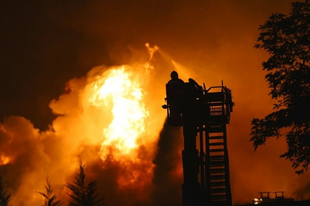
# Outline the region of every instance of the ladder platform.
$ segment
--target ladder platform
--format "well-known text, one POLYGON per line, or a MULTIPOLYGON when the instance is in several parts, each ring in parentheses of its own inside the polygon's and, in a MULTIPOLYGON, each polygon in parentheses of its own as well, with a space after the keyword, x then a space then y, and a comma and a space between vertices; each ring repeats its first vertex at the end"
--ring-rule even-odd
POLYGON ((206 94, 206 98, 207 102, 221 101, 225 101, 223 100, 225 99, 224 96, 223 92, 211 92, 213 93, 208 93, 206 94))
POLYGON ((166 85, 166 104, 161 107, 167 109, 168 125, 186 128, 183 132, 184 140, 184 149, 182 153, 184 183, 182 187, 183 206, 232 206, 229 170, 229 163, 227 145, 227 133, 226 126, 230 120, 230 114, 234 105, 232 99, 231 90, 222 84, 221 86, 213 86, 208 89, 205 88, 205 85, 201 86, 191 78, 187 83, 178 78, 178 74, 175 71, 171 73, 171 79, 166 85))

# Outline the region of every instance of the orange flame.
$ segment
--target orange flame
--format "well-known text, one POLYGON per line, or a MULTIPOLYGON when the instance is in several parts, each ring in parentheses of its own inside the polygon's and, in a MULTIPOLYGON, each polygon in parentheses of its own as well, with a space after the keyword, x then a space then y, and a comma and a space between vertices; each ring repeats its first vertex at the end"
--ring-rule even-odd
MULTIPOLYGON (((20 173, 22 182, 12 198, 13 204, 18 205, 23 201, 27 205, 36 205, 43 200, 38 195, 31 198, 32 192, 27 188, 33 188, 41 191, 47 173, 56 186, 55 192, 59 192, 65 196, 66 192, 61 185, 76 173, 78 164, 72 164, 76 159, 76 155, 82 156, 83 162, 91 168, 88 174, 103 181, 107 180, 113 191, 126 196, 130 193, 135 195, 132 200, 148 201, 153 187, 154 165, 153 161, 155 157, 159 133, 165 120, 166 112, 160 107, 162 100, 159 95, 164 93, 162 81, 158 79, 150 68, 143 63, 130 66, 126 65, 111 67, 98 66, 89 71, 85 77, 71 79, 67 84, 65 92, 58 98, 51 101, 49 105, 53 112, 58 115, 54 120, 50 129, 40 132, 34 128, 31 122, 21 117, 9 117, 1 128, 5 142, 5 151, 0 150, 0 166, 14 161, 13 169, 28 167, 23 162, 33 162, 34 169, 25 173, 20 173), (21 152, 11 153, 14 149, 20 147, 21 152), (97 173, 100 168, 102 173, 97 173)), ((152 59, 147 59, 149 63, 152 59)), ((16 178, 13 174, 11 178, 16 178)))
MULTIPOLYGON (((91 122, 91 128, 101 128, 101 135, 94 133, 97 129, 88 133, 88 137, 91 132, 92 139, 88 139, 88 143, 98 145, 99 143, 101 147, 98 155, 103 162, 115 164, 119 165, 117 182, 120 188, 129 187, 140 188, 147 184, 151 183, 154 166, 152 162, 156 147, 156 143, 160 129, 165 116, 158 116, 157 109, 154 112, 154 100, 150 101, 148 95, 150 72, 149 64, 146 65, 135 65, 135 67, 124 65, 110 68, 104 71, 105 67, 98 67, 89 72, 87 82, 84 89, 80 90, 81 104, 82 114, 91 115, 91 119, 97 119, 91 122), (154 118, 155 115, 162 119, 154 118), (93 111, 97 111, 97 113, 90 113, 93 111), (152 120, 150 117, 152 113, 152 120)), ((59 126, 62 122, 54 122, 54 128, 60 132, 59 126)), ((151 49, 147 44, 150 55, 153 55, 158 48, 151 49)), ((83 125, 85 134, 88 126, 83 125)), ((160 108, 156 102, 156 108, 160 108)), ((77 118, 81 119, 81 116, 77 118)))
POLYGON ((148 113, 143 102, 143 92, 140 83, 134 80, 133 74, 125 71, 125 66, 111 70, 110 70, 105 73, 106 77, 104 78, 99 77, 96 81, 91 84, 93 92, 93 96, 89 101, 94 105, 98 107, 106 106, 111 109, 114 117, 109 127, 104 129, 103 133, 106 138, 102 142, 102 147, 100 152, 100 156, 104 161, 109 154, 107 147, 113 146, 113 158, 118 161, 126 155, 127 155, 134 151, 138 147, 137 143, 137 139, 142 135, 145 130, 144 124, 145 120, 149 113, 148 113))
POLYGON ((0 165, 5 165, 11 162, 12 160, 12 158, 3 154, 1 154, 0 159, 0 165))

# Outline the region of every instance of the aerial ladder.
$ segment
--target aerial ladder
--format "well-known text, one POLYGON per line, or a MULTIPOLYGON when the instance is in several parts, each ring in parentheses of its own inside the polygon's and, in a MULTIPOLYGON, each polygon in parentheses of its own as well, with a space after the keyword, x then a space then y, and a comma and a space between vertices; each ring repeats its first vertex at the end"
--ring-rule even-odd
POLYGON ((232 100, 231 90, 222 84, 221 86, 214 86, 207 89, 197 84, 193 79, 189 79, 189 82, 177 81, 166 83, 166 104, 162 107, 167 110, 167 114, 168 124, 172 126, 183 127, 184 144, 184 148, 182 152, 183 170, 184 181, 182 185, 182 196, 183 206, 231 206, 232 202, 229 171, 229 164, 227 144, 227 133, 226 126, 230 120, 230 113, 232 112, 234 104, 232 100))

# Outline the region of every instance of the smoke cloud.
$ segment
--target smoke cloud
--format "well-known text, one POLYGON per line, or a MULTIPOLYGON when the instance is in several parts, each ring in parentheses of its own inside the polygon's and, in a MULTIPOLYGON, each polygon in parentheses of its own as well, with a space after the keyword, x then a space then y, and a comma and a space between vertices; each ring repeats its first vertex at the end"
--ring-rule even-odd
POLYGON ((154 186, 154 190, 152 194, 152 205, 182 205, 181 186, 183 180, 182 167, 181 163, 182 159, 180 153, 182 149, 182 133, 179 127, 170 127, 166 120, 164 126, 164 127, 160 134, 160 137, 158 141, 158 151, 154 161, 155 165, 154 175, 153 182, 154 186))

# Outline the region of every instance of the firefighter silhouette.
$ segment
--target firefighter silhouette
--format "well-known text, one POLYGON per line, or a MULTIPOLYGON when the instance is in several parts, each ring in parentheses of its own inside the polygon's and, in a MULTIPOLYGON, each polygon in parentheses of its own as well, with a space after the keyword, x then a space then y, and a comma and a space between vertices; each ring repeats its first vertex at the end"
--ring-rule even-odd
POLYGON ((168 111, 167 109, 168 115, 168 121, 171 126, 181 126, 183 125, 182 114, 183 110, 182 106, 183 96, 183 92, 185 88, 185 85, 183 80, 179 79, 178 74, 176 71, 172 71, 170 77, 171 75, 171 79, 166 85, 167 99, 168 111))

